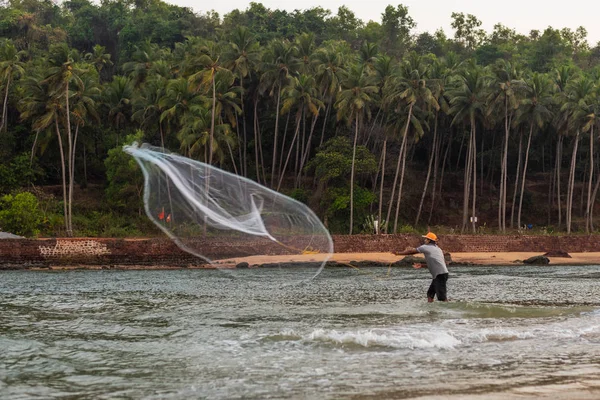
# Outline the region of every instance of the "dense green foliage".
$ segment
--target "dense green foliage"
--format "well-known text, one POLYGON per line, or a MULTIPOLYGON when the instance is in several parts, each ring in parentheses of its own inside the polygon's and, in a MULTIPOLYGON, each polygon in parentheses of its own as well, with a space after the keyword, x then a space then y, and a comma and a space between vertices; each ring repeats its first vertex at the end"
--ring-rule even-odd
POLYGON ((441 225, 474 230, 495 227, 501 231, 526 224, 547 225, 553 230, 594 230, 594 212, 600 177, 597 137, 600 106, 600 46, 589 47, 585 29, 548 29, 523 35, 499 23, 488 33, 474 15, 452 13, 453 38, 442 31, 413 34, 416 24, 403 4, 384 8, 380 22, 362 22, 348 7, 340 7, 335 14, 319 7, 291 12, 269 9, 259 3, 250 3, 246 10, 234 10, 222 17, 213 12, 202 14, 157 0, 66 1, 60 5, 48 0, 12 0, 0 7, 0 135, 3 140, 0 164, 0 193, 30 191, 38 197, 44 217, 38 227, 19 228, 5 221, 3 228, 34 235, 37 228, 47 235, 145 235, 154 233, 143 220, 141 199, 142 177, 135 163, 119 149, 136 138, 248 177, 307 203, 321 216, 333 233, 371 231, 376 225, 386 232, 410 231, 412 226, 441 225), (96 203, 80 200, 100 184, 105 198, 96 203))
POLYGON ((33 236, 39 234, 43 216, 39 208, 39 203, 37 199, 33 194, 25 192, 13 196, 9 194, 0 198, 0 226, 3 230, 13 232, 14 234, 26 236, 33 236))

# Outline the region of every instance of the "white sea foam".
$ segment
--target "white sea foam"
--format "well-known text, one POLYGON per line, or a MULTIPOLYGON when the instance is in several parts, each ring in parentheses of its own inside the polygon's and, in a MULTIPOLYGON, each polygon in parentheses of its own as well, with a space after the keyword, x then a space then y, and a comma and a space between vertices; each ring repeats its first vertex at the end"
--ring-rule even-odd
POLYGON ((274 335, 269 335, 267 339, 287 341, 302 341, 312 343, 326 343, 350 347, 355 346, 367 348, 385 347, 395 349, 453 349, 468 346, 475 343, 496 342, 503 342, 546 339, 551 341, 557 339, 594 339, 600 335, 600 325, 596 324, 590 325, 588 316, 581 318, 570 318, 557 322, 526 327, 505 326, 485 327, 476 326, 470 323, 465 325, 463 320, 446 321, 443 325, 415 324, 383 328, 344 330, 319 328, 308 332, 299 332, 289 329, 285 329, 274 335))
POLYGON ((443 331, 431 332, 419 332, 413 329, 409 331, 392 329, 375 329, 351 331, 344 331, 320 329, 316 329, 303 337, 303 340, 311 342, 328 342, 343 345, 356 345, 368 348, 371 347, 383 347, 417 349, 435 348, 444 349, 452 349, 461 344, 461 342, 453 336, 443 331))
POLYGON ((465 335, 469 340, 469 342, 479 342, 479 343, 491 341, 507 341, 527 339, 535 338, 535 336, 532 332, 524 331, 520 331, 512 329, 498 328, 486 328, 465 335))

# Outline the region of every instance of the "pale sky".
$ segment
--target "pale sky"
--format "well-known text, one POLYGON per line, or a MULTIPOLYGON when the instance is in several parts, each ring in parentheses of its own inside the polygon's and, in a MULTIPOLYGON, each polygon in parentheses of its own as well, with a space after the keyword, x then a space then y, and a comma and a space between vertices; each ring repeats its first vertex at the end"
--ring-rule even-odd
MULTIPOLYGON (((346 6, 365 22, 372 20, 381 23, 381 14, 387 5, 395 6, 402 4, 408 7, 410 16, 417 22, 416 32, 428 31, 432 33, 441 26, 449 37, 453 37, 453 31, 450 26, 451 12, 461 12, 474 15, 483 22, 482 28, 488 32, 492 31, 494 24, 499 22, 523 34, 527 34, 534 29, 542 31, 547 27, 560 28, 567 27, 574 30, 579 26, 584 26, 588 32, 588 42, 593 48, 600 39, 600 0, 572 0, 568 1, 548 0, 507 0, 494 2, 482 0, 406 0, 393 2, 389 0, 307 0, 300 1, 284 0, 254 0, 270 9, 302 10, 318 6, 329 9, 334 15, 342 4, 346 6)), ((212 2, 200 2, 192 0, 167 0, 169 3, 191 8, 196 12, 203 13, 212 9, 222 16, 234 9, 246 10, 250 2, 246 0, 224 0, 212 2)))

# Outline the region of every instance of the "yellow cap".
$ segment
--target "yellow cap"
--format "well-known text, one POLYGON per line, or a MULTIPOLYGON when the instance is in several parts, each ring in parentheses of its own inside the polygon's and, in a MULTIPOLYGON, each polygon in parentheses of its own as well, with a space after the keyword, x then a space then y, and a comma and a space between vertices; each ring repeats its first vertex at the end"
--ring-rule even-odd
POLYGON ((421 236, 424 238, 437 242, 438 240, 437 236, 434 233, 430 232, 425 235, 421 236))

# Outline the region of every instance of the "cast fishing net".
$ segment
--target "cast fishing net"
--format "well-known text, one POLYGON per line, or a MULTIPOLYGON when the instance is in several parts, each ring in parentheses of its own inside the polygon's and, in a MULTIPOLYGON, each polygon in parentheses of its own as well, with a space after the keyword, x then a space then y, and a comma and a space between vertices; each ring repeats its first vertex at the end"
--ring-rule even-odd
POLYGON ((196 256, 202 261, 236 276, 258 276, 262 279, 278 277, 284 280, 304 280, 313 278, 320 272, 333 250, 333 245, 330 235, 319 219, 306 205, 245 178, 230 173, 210 165, 144 144, 140 146, 135 142, 132 146, 124 146, 124 151, 132 155, 141 167, 145 178, 144 203, 147 216, 182 249, 196 256), (261 259, 262 268, 243 270, 234 267, 247 260, 251 268, 257 256, 283 256, 261 259), (235 258, 234 264, 220 261, 235 258))

